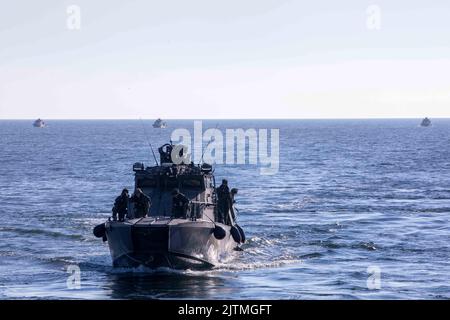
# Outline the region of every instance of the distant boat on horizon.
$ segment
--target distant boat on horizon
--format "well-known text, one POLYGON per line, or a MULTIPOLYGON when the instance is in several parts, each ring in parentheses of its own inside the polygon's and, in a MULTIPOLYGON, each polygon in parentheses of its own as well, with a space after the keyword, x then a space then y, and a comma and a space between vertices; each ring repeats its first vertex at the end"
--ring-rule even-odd
POLYGON ((427 127, 431 126, 431 120, 427 117, 425 117, 422 121, 420 125, 422 127, 427 127))
POLYGON ((45 122, 41 119, 39 118, 33 122, 33 126, 38 128, 42 128, 46 126, 45 122))
POLYGON ((153 128, 166 128, 167 126, 166 122, 159 118, 152 124, 153 128))

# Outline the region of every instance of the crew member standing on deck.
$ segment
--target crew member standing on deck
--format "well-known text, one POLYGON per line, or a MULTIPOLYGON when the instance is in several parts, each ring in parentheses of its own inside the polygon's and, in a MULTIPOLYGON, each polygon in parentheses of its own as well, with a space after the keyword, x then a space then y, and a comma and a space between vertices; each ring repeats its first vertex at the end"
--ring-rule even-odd
POLYGON ((172 192, 172 214, 177 218, 186 218, 187 211, 189 203, 189 199, 176 188, 172 192))
POLYGON ((228 182, 225 178, 224 180, 223 178, 221 186, 220 185, 217 189, 218 203, 218 208, 219 222, 222 223, 229 225, 231 224, 229 217, 229 209, 230 211, 232 201, 230 191, 228 186, 228 182))
POLYGON ((116 198, 115 201, 114 206, 112 210, 113 216, 113 221, 117 221, 117 214, 119 218, 119 221, 124 221, 124 219, 128 212, 129 194, 128 190, 127 189, 123 189, 121 195, 116 198))
POLYGON ((146 217, 149 211, 149 209, 151 205, 151 199, 146 195, 143 192, 140 188, 137 188, 134 193, 130 200, 134 205, 134 218, 141 218, 146 217))

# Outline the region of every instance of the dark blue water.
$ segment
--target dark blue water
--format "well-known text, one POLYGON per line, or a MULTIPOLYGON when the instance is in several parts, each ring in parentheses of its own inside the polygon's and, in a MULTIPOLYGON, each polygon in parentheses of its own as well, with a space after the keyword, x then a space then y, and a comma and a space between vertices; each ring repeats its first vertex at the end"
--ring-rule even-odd
MULTIPOLYGON (((141 160, 151 165, 151 158, 140 121, 49 121, 49 127, 42 129, 33 128, 30 121, 0 121, 0 298, 80 298, 85 299, 192 298, 349 299, 365 299, 450 298, 450 161, 450 120, 435 120, 432 128, 419 128, 417 120, 319 120, 299 121, 219 121, 218 128, 280 128, 280 172, 272 176, 260 176, 258 167, 248 165, 216 166, 217 178, 227 177, 232 186, 239 188, 238 203, 240 224, 246 231, 249 240, 242 253, 236 253, 232 261, 208 272, 157 270, 159 271, 112 269, 107 245, 92 236, 92 227, 108 218, 114 198, 123 187, 133 187, 132 163, 141 160), (78 265, 81 271, 81 289, 67 289, 68 265, 78 265), (367 287, 368 267, 380 269, 380 288, 373 290, 367 287)), ((192 121, 170 121, 170 129, 156 130, 147 125, 147 131, 154 146, 167 142, 174 127, 192 128, 192 121)), ((216 121, 204 122, 204 127, 216 127, 216 121)))

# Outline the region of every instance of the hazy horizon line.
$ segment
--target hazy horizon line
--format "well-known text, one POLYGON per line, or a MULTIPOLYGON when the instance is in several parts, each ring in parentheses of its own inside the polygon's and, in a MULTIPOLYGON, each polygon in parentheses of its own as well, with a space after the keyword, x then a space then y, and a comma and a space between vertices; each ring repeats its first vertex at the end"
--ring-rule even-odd
MULTIPOLYGON (((368 118, 360 117, 338 118, 166 118, 162 120, 167 121, 178 121, 182 120, 187 121, 220 120, 288 120, 286 121, 295 120, 405 120, 422 119, 426 117, 432 119, 450 119, 450 116, 446 117, 437 117, 425 116, 423 117, 366 117, 368 118)), ((151 121, 159 118, 38 118, 47 121, 51 121, 49 120, 60 121, 131 121, 142 121, 140 120, 151 121)), ((32 121, 36 120, 36 118, 0 118, 0 121, 32 121)))

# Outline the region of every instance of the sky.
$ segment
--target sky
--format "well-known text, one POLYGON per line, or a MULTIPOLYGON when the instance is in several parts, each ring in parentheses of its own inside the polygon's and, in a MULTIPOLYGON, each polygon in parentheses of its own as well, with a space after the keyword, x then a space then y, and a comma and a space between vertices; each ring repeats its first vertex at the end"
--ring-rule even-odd
POLYGON ((160 117, 166 119, 253 118, 393 118, 450 117, 450 1, 384 0, 377 1, 355 0, 328 1, 270 0, 168 0, 164 1, 146 0, 70 0, 9 1, 0 0, 0 119, 131 119, 160 117))

